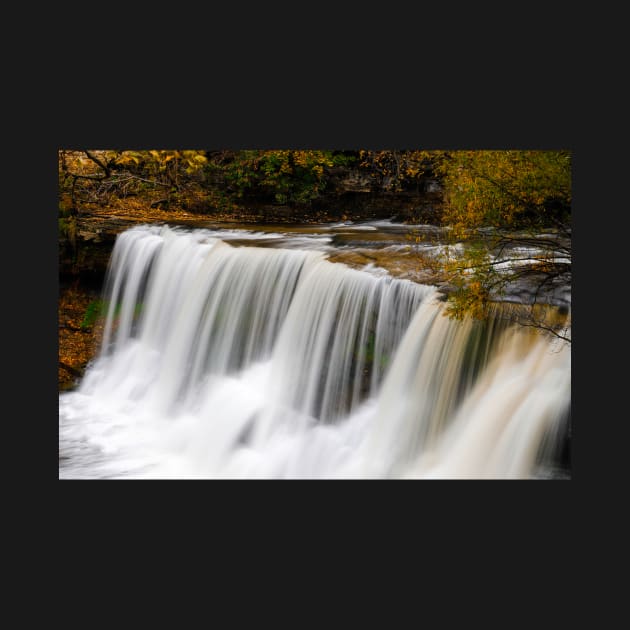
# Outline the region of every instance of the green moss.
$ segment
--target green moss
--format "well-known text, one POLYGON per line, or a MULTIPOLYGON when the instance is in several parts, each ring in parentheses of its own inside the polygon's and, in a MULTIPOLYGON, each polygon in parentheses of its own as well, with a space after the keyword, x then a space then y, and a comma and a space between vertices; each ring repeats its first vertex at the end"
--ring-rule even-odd
MULTIPOLYGON (((94 325, 98 319, 106 317, 109 306, 109 302, 101 299, 97 299, 90 302, 87 307, 82 321, 80 325, 82 329, 88 329, 94 326, 94 325)), ((135 305, 133 316, 135 320, 142 312, 144 303, 140 302, 135 305)), ((119 302, 115 307, 113 315, 115 319, 120 314, 121 306, 119 302)))
POLYGON ((81 323, 81 328, 86 329, 91 328, 99 318, 105 316, 107 307, 106 302, 100 299, 92 301, 89 303, 81 323))

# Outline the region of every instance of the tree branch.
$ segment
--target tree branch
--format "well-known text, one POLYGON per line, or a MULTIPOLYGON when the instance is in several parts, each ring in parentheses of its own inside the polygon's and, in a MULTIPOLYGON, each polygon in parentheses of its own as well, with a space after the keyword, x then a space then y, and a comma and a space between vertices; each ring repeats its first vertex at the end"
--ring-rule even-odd
MULTIPOLYGON (((570 264, 566 263, 556 263, 549 259, 549 257, 537 257, 532 255, 520 258, 507 258, 485 262, 480 264, 461 267, 456 268, 457 271, 463 271, 471 269, 482 269, 485 267, 489 268, 502 263, 520 261, 527 261, 534 260, 538 262, 545 262, 551 265, 570 267, 570 264)), ((529 269, 530 271, 544 273, 552 273, 541 269, 532 269, 527 267, 523 267, 523 271, 529 269)), ((559 273, 567 273, 570 271, 566 268, 565 270, 556 272, 559 273)))
POLYGON ((88 150, 84 150, 85 155, 92 161, 96 164, 103 170, 105 174, 102 178, 103 179, 110 176, 111 172, 109 165, 103 162, 89 151, 88 150))
POLYGON ((541 323, 536 321, 530 322, 517 320, 520 325, 526 327, 530 327, 546 331, 562 340, 563 340, 569 343, 572 341, 570 337, 567 337, 561 334, 552 328, 541 323))
POLYGON ((64 369, 74 376, 79 378, 83 376, 82 372, 67 364, 62 362, 63 361, 58 361, 59 367, 60 367, 64 369))
POLYGON ((128 176, 130 179, 134 179, 145 182, 151 184, 157 185, 169 188, 171 187, 171 184, 167 183, 160 182, 156 180, 150 180, 142 178, 133 174, 129 174, 128 176))

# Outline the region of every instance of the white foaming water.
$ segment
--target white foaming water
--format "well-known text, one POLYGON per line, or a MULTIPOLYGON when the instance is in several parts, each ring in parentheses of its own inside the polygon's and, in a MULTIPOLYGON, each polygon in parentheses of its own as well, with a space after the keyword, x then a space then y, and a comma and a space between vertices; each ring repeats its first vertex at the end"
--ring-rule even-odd
POLYGON ((553 348, 545 338, 509 328, 499 322, 455 321, 447 319, 432 287, 355 270, 328 262, 321 251, 232 247, 203 230, 189 232, 163 227, 138 227, 119 235, 112 257, 104 296, 109 303, 102 353, 90 367, 77 391, 60 395, 60 478, 507 478, 536 476, 542 453, 555 450, 570 403, 570 348, 553 348))

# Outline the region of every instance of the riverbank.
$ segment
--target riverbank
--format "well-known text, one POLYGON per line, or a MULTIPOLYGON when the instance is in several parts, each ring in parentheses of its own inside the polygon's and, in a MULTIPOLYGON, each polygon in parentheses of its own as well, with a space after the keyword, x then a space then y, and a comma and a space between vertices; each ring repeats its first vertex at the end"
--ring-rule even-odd
POLYGON ((65 391, 74 388, 78 381, 82 376, 88 363, 95 355, 98 350, 102 328, 102 322, 97 318, 91 316, 91 306, 97 303, 99 294, 92 289, 84 287, 79 283, 60 286, 58 301, 58 342, 59 346, 58 355, 58 383, 59 391, 65 391))

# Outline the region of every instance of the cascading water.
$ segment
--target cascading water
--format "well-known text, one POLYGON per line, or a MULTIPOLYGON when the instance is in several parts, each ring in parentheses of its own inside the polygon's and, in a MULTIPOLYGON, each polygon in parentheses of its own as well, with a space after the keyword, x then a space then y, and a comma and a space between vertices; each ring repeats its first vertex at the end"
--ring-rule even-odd
POLYGON ((443 316, 443 306, 434 287, 372 274, 327 261, 322 251, 231 246, 206 232, 142 226, 119 235, 113 252, 105 292, 108 308, 101 353, 87 371, 79 389, 60 396, 60 449, 67 459, 60 469, 61 478, 402 478, 525 478, 537 475, 562 438, 570 405, 570 348, 553 345, 542 336, 508 326, 496 317, 484 323, 472 320, 455 321, 443 316))

